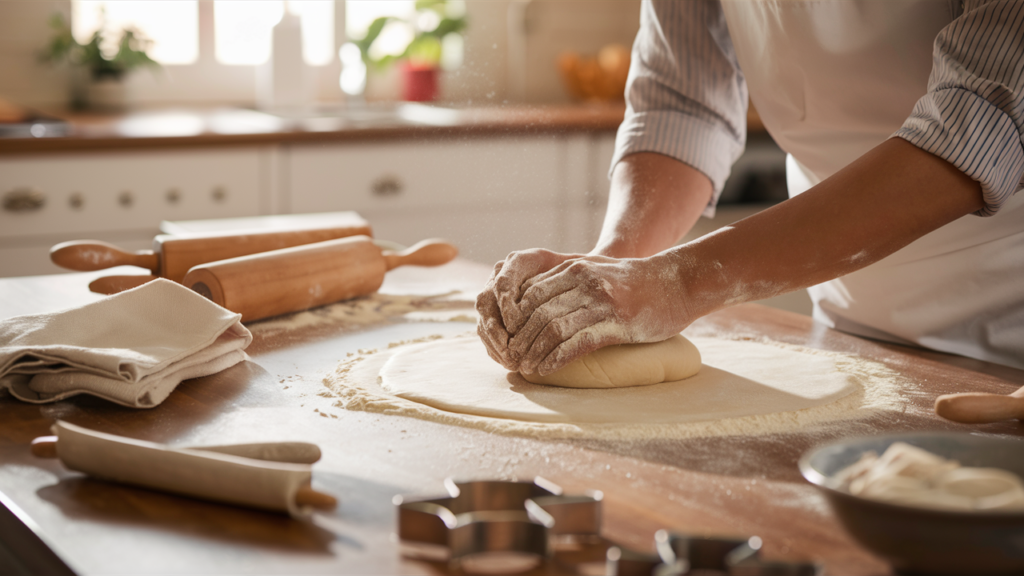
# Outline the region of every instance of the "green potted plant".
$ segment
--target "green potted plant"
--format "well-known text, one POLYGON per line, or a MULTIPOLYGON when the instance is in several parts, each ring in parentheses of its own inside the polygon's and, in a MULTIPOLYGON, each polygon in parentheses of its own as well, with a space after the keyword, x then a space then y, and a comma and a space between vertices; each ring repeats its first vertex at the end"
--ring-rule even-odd
POLYGON ((73 35, 70 27, 61 14, 57 13, 50 18, 50 25, 54 35, 40 54, 40 60, 50 64, 66 63, 85 72, 84 85, 73 91, 72 107, 79 108, 86 107, 109 110, 120 110, 127 106, 124 79, 132 71, 142 68, 157 68, 161 65, 146 54, 152 43, 134 29, 129 27, 119 30, 110 30, 103 24, 85 44, 79 43, 73 35))
POLYGON ((378 17, 371 23, 363 39, 352 42, 359 48, 368 69, 383 70, 398 62, 402 77, 403 99, 410 101, 431 101, 436 99, 438 92, 438 77, 442 59, 444 38, 450 34, 462 32, 466 27, 465 15, 453 15, 446 0, 417 0, 415 4, 415 16, 408 20, 391 16, 378 17), (412 39, 400 54, 391 54, 373 57, 371 49, 387 25, 393 22, 401 23, 413 29, 412 39))

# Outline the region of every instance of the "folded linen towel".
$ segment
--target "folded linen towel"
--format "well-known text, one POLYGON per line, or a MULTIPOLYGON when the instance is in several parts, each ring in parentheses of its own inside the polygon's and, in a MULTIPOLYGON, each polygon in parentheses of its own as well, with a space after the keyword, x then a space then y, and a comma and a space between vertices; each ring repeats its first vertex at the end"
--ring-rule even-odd
POLYGON ((129 407, 148 408, 159 405, 182 380, 216 373, 248 358, 244 351, 252 340, 252 335, 239 321, 242 316, 219 306, 177 283, 160 279, 81 307, 52 313, 15 317, 0 322, 0 389, 6 388, 18 399, 34 403, 52 402, 82 393, 91 394, 129 407))

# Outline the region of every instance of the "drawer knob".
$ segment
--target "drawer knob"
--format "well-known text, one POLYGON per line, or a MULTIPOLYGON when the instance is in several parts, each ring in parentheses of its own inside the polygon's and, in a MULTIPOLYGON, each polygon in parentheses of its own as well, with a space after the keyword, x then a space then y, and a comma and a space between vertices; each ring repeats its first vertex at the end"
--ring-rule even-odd
POLYGON ((384 175, 374 180, 371 186, 371 191, 373 195, 380 197, 391 197, 399 195, 403 192, 404 186, 401 180, 397 176, 391 175, 384 175))
POLYGON ((27 212, 36 211, 42 209, 47 201, 44 193, 34 188, 19 188, 10 191, 5 194, 3 198, 3 209, 10 212, 27 212))
POLYGON ((68 201, 71 208, 76 210, 80 210, 84 205, 85 200, 83 194, 79 192, 73 192, 69 197, 68 201))
POLYGON ((166 201, 170 204, 176 204, 180 201, 181 197, 181 193, 179 189, 175 188, 171 188, 165 193, 166 201))
POLYGON ((122 207, 127 208, 131 207, 134 201, 134 196, 131 191, 122 191, 118 197, 118 202, 122 207))
POLYGON ((218 203, 221 203, 225 201, 227 197, 227 190, 223 186, 219 186, 214 188, 211 194, 213 200, 218 203))

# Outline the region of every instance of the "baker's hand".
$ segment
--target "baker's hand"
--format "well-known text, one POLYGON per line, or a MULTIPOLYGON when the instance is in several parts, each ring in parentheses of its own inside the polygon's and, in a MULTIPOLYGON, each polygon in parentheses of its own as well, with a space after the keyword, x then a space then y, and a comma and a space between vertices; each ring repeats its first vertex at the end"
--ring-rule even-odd
POLYGON ((519 357, 510 354, 508 344, 511 338, 526 321, 520 314, 518 303, 522 295, 523 285, 529 280, 569 260, 582 257, 578 254, 562 254, 539 249, 511 253, 505 260, 497 263, 490 279, 477 299, 476 308, 479 314, 477 330, 490 356, 508 370, 517 371, 519 367, 519 357))
POLYGON ((535 276, 522 284, 523 293, 512 314, 502 302, 500 306, 504 318, 526 319, 521 328, 510 330, 507 357, 518 360, 516 369, 525 373, 550 374, 581 356, 600 348, 613 344, 661 341, 681 331, 693 320, 677 258, 668 252, 641 259, 616 259, 600 256, 588 256, 567 260, 545 273, 535 276))

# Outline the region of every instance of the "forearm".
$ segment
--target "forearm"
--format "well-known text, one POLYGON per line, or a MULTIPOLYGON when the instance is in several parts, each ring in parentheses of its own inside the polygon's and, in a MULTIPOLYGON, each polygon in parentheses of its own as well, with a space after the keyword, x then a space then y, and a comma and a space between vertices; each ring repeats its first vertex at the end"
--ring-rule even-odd
POLYGON ((616 165, 613 173, 607 211, 599 240, 591 254, 618 258, 650 256, 675 245, 695 223, 711 199, 712 189, 710 180, 703 174, 690 166, 664 155, 653 153, 637 153, 626 157, 616 165))
POLYGON ((983 203, 979 184, 945 161, 899 139, 890 139, 819 185, 798 196, 705 237, 657 256, 670 262, 679 275, 683 304, 692 319, 732 304, 770 297, 840 277, 880 260, 926 234, 958 218, 980 209, 983 203))

